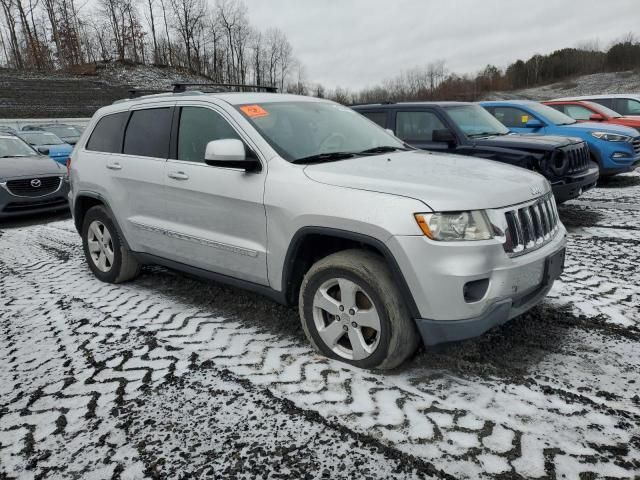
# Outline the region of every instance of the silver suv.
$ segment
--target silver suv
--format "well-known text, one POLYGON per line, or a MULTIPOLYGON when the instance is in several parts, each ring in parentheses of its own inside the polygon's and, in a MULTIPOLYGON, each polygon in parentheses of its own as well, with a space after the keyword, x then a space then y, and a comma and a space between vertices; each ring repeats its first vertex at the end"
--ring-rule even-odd
POLYGON ((366 118, 338 104, 321 99, 270 93, 186 93, 149 95, 102 108, 94 116, 73 152, 70 168, 72 210, 90 268, 102 282, 123 282, 136 277, 142 264, 157 264, 257 291, 285 304, 297 304, 307 339, 323 354, 360 367, 386 369, 398 366, 414 352, 421 339, 426 346, 473 337, 520 314, 541 301, 563 269, 566 238, 548 182, 538 174, 492 161, 414 150, 366 118))

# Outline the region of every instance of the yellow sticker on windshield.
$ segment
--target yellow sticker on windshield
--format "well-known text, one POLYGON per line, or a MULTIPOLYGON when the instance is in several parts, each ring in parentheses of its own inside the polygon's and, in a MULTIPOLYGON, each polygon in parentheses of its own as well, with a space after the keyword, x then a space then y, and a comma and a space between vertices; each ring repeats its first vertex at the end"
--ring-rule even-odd
POLYGON ((521 123, 525 124, 528 123, 529 117, 528 115, 522 115, 521 118, 521 123))
POLYGON ((265 109, 258 105, 248 105, 240 107, 241 111, 245 113, 248 117, 253 118, 258 118, 267 116, 270 114, 265 109))

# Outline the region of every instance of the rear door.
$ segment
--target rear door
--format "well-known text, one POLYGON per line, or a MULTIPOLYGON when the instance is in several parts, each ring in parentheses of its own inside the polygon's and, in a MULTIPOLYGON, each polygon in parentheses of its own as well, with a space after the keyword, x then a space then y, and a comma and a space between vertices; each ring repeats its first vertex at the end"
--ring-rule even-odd
POLYGON ((178 262, 267 286, 266 251, 267 247, 266 218, 263 199, 267 163, 261 158, 262 172, 248 173, 243 170, 207 165, 204 161, 205 148, 209 141, 224 139, 240 139, 245 143, 245 147, 257 151, 248 136, 224 109, 207 102, 190 102, 177 106, 175 111, 171 158, 167 161, 164 178, 166 188, 167 210, 167 231, 172 240, 171 259, 178 262))
POLYGON ((173 105, 165 104, 137 106, 131 109, 125 126, 122 145, 122 153, 110 156, 105 165, 105 172, 109 177, 109 195, 111 206, 117 217, 131 247, 134 251, 160 255, 167 251, 167 240, 162 229, 165 215, 164 186, 164 166, 168 157, 173 105))

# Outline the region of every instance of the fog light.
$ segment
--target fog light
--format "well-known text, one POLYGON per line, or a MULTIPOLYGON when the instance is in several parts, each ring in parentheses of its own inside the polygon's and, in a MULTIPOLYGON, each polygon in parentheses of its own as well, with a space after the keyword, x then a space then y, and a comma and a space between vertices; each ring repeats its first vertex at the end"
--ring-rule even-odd
POLYGON ((486 294, 488 289, 489 283, 489 279, 483 279, 479 280, 468 282, 464 285, 463 290, 463 294, 465 302, 469 303, 473 303, 478 301, 482 299, 486 294))

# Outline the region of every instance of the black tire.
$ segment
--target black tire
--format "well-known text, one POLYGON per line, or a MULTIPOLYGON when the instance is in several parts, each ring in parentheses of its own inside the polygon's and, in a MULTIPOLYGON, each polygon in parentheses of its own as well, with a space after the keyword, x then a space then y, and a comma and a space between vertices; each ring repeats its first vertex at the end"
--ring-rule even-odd
MULTIPOLYGON (((314 264, 304 277, 299 294, 299 309, 302 325, 306 335, 313 347, 325 356, 343 361, 360 368, 373 369, 392 369, 400 365, 416 351, 419 342, 419 338, 414 321, 412 320, 389 270, 381 256, 365 250, 346 250, 328 256, 314 264), (334 279, 345 279, 356 284, 375 307, 380 322, 379 338, 375 347, 367 358, 355 360, 336 353, 320 336, 314 315, 314 298, 319 289, 324 285, 330 284, 334 279)), ((331 323, 339 320, 340 315, 333 317, 329 315, 331 323)), ((344 324, 349 323, 348 317, 344 324)))
POLYGON ((115 222, 103 206, 93 206, 86 214, 84 218, 82 229, 83 250, 89 267, 96 277, 100 280, 107 283, 120 283, 128 281, 136 277, 140 271, 140 265, 121 238, 118 230, 115 225, 115 222), (89 249, 89 229, 94 222, 99 222, 109 233, 113 254, 113 262, 111 263, 108 271, 102 271, 98 266, 93 258, 89 249))

